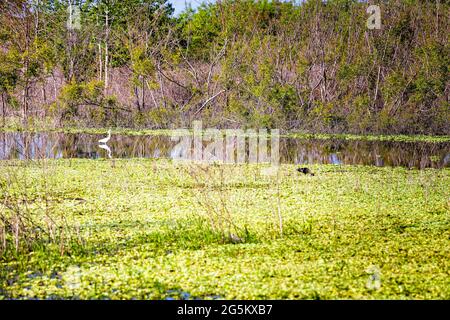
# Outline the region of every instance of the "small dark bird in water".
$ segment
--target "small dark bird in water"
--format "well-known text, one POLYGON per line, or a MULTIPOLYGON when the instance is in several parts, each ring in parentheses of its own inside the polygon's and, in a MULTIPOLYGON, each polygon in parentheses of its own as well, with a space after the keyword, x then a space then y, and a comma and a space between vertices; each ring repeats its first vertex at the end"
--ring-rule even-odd
POLYGON ((308 174, 312 176, 316 175, 308 168, 304 167, 302 168, 298 168, 297 171, 306 175, 308 175, 308 174))

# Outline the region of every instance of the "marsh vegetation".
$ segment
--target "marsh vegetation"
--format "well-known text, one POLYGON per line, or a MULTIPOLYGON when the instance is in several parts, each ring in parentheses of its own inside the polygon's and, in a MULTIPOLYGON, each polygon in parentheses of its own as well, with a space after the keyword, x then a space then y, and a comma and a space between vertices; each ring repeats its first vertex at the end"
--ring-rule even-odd
POLYGON ((276 176, 262 174, 261 165, 225 166, 202 166, 178 163, 162 159, 117 159, 113 168, 110 159, 49 159, 45 160, 15 160, 1 161, 1 243, 0 294, 1 298, 84 299, 148 298, 152 299, 217 298, 321 298, 449 298, 449 248, 450 226, 449 207, 450 173, 448 168, 418 170, 399 167, 312 165, 315 176, 299 175, 294 165, 284 164, 276 176), (374 270, 378 270, 381 287, 368 285, 374 270))
POLYGON ((171 0, 0 0, 0 299, 450 299, 450 143, 448 1, 378 1, 383 23, 377 30, 368 27, 367 1, 347 0, 268 1, 264 0, 219 0, 174 15, 171 0), (178 128, 193 128, 196 121, 203 121, 203 128, 280 131, 280 168, 248 163, 232 165, 173 161, 171 134, 178 128), (111 128, 111 140, 99 148, 98 143, 111 128))

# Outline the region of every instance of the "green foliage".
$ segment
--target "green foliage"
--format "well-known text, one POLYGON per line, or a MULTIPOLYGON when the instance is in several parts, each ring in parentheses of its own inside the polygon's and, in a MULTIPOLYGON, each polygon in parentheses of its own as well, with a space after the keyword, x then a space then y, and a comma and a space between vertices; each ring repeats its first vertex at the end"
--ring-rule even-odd
POLYGON ((208 59, 209 55, 209 51, 221 32, 221 28, 219 19, 217 6, 211 5, 203 5, 198 10, 198 12, 188 11, 181 15, 178 22, 178 26, 181 30, 182 38, 180 42, 181 46, 189 50, 190 56, 197 59, 208 59))
POLYGON ((117 112, 116 108, 117 104, 117 98, 113 96, 104 96, 104 84, 100 81, 94 80, 87 83, 77 83, 73 82, 63 87, 60 96, 58 97, 59 103, 59 107, 57 110, 53 109, 53 111, 60 115, 61 120, 69 119, 78 116, 81 111, 87 111, 84 109, 88 108, 88 116, 98 123, 103 123, 107 124, 109 120, 117 116, 117 112))
POLYGON ((133 81, 135 85, 140 86, 139 77, 151 77, 154 75, 156 68, 152 60, 147 56, 145 52, 145 48, 138 47, 131 50, 131 60, 132 64, 131 65, 133 73, 133 81))
MULTIPOLYGON (((13 101, 17 101, 26 117, 27 108, 41 109, 43 102, 19 98, 21 92, 36 92, 35 87, 51 83, 50 77, 63 72, 65 86, 102 81, 106 86, 104 92, 114 91, 117 97, 113 107, 131 111, 121 115, 126 123, 136 127, 150 125, 160 128, 173 122, 187 124, 195 118, 201 118, 210 125, 225 126, 232 122, 242 126, 261 125, 325 132, 352 132, 449 134, 448 92, 450 53, 446 33, 449 20, 444 18, 450 4, 425 1, 391 1, 380 3, 382 14, 382 30, 367 30, 367 3, 355 0, 305 1, 298 3, 287 1, 226 0, 202 5, 198 10, 188 9, 175 18, 172 7, 167 0, 79 1, 82 29, 69 31, 66 26, 68 2, 57 0, 31 4, 24 0, 24 7, 4 6, 6 14, 0 16, 0 88, 8 102, 8 111, 13 112, 13 101), (27 21, 39 22, 27 32, 27 21)), ((76 111, 80 104, 101 105, 108 109, 102 98, 84 88, 65 88, 61 94, 63 107, 74 122, 105 119, 76 111), (70 97, 73 89, 78 97, 70 97)))
POLYGON ((447 84, 449 79, 450 52, 448 46, 444 46, 437 43, 425 44, 423 47, 415 49, 419 61, 425 66, 421 69, 412 86, 413 93, 411 98, 414 103, 422 103, 427 105, 432 104, 435 99, 441 97, 444 93, 447 84))
POLYGON ((18 81, 20 68, 20 58, 17 52, 11 50, 6 53, 0 51, 0 91, 5 92, 12 92, 16 85, 18 81))
POLYGON ((14 166, 0 166, 0 184, 2 205, 7 196, 25 209, 24 199, 29 202, 29 214, 40 229, 42 242, 36 241, 32 253, 24 250, 15 253, 13 243, 8 242, 8 249, 0 258, 0 295, 4 298, 120 299, 211 298, 218 295, 223 299, 338 299, 448 299, 448 246, 449 228, 447 195, 450 186, 449 169, 420 171, 401 168, 321 165, 312 167, 316 177, 293 176, 294 165, 281 165, 279 179, 254 174, 262 168, 250 165, 209 167, 210 175, 218 177, 223 169, 223 181, 201 176, 196 179, 189 174, 189 167, 164 161, 142 160, 117 160, 114 169, 109 161, 75 160, 47 161, 51 174, 45 174, 40 166, 32 165, 20 168, 29 181, 25 194, 23 185, 1 183, 14 166), (224 201, 234 222, 243 230, 241 244, 228 241, 212 229, 199 198, 205 188, 207 197, 218 203, 224 201), (366 286, 374 265, 380 271, 381 286, 377 289, 366 286), (284 236, 280 238, 274 213, 277 209, 277 202, 284 219, 284 236), (53 226, 46 223, 45 199, 56 227, 54 240, 46 233, 53 226), (65 230, 63 242, 57 230, 65 230), (222 189, 222 198, 216 197, 222 189))

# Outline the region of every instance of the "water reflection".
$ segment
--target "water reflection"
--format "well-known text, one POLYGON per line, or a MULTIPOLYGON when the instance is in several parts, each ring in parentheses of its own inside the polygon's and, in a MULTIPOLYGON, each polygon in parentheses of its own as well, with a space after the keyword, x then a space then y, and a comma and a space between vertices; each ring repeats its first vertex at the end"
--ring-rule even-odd
MULTIPOLYGON (((309 164, 325 164, 346 165, 350 164, 382 166, 398 166, 422 168, 439 168, 450 165, 450 143, 399 142, 324 140, 306 140, 286 138, 280 140, 280 155, 282 163, 309 164)), ((0 133, 0 159, 7 159, 66 158, 84 158, 95 159, 108 157, 113 149, 114 158, 173 158, 173 149, 177 143, 166 136, 123 136, 113 135, 108 144, 110 150, 98 148, 98 139, 103 136, 82 134, 44 133, 0 133)))
POLYGON ((331 164, 340 165, 342 164, 342 161, 340 161, 338 155, 335 153, 334 153, 330 155, 330 162, 331 164))
POLYGON ((111 150, 108 145, 104 144, 99 144, 98 147, 102 149, 106 150, 108 158, 112 159, 112 154, 111 150))

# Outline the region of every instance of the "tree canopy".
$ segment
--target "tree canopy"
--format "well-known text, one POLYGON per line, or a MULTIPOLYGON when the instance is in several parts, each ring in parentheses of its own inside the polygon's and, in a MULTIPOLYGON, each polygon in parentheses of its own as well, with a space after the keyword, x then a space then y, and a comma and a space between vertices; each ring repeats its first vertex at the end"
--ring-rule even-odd
POLYGON ((299 3, 284 1, 226 0, 201 5, 197 10, 188 9, 176 17, 172 6, 167 0, 7 0, 0 3, 0 90, 4 125, 7 117, 19 116, 25 121, 35 118, 50 117, 62 125, 74 122, 90 126, 113 125, 139 127, 164 128, 172 125, 185 126, 199 117, 210 126, 260 126, 323 132, 449 134, 449 6, 447 2, 418 0, 381 2, 382 26, 380 30, 366 28, 368 3, 354 0, 310 0, 299 3), (79 28, 69 27, 70 5, 79 16, 79 28))

